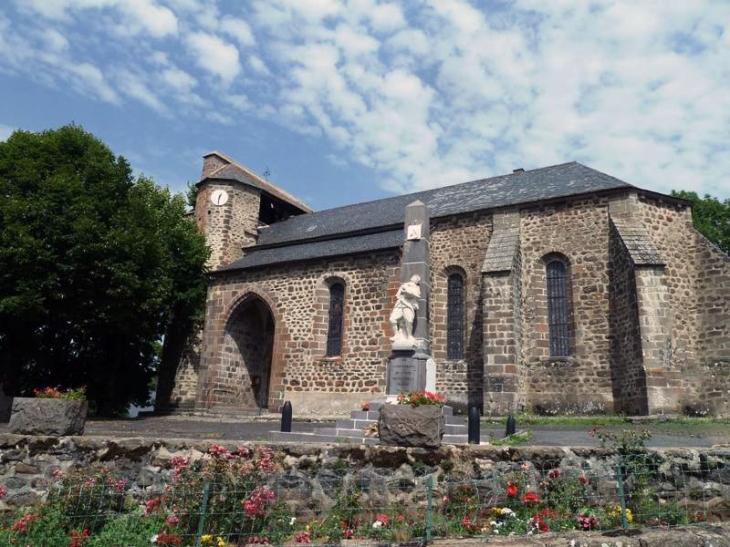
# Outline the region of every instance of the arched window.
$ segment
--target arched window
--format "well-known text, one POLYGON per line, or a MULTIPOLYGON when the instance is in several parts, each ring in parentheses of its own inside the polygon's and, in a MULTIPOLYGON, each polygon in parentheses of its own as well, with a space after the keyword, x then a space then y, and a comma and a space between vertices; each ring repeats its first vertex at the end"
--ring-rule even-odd
POLYGON ((447 359, 464 359, 464 279, 460 273, 454 273, 448 276, 447 297, 447 359))
POLYGON ((561 357, 570 355, 570 324, 569 301, 567 268, 565 262, 557 258, 553 258, 546 263, 548 316, 550 343, 550 356, 555 357, 561 357))
POLYGON ((341 354, 342 344, 343 310, 345 287, 341 282, 335 282, 330 287, 329 317, 326 356, 331 357, 339 356, 341 354))

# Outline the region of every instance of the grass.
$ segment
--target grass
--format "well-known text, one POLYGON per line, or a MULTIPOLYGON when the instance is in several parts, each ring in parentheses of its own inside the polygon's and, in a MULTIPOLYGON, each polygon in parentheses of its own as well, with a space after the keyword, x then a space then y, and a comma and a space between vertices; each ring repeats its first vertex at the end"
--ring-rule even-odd
MULTIPOLYGON (((594 425, 603 426, 628 426, 638 423, 639 425, 670 429, 691 426, 730 426, 730 418, 696 417, 683 416, 660 418, 648 418, 639 422, 629 419, 623 415, 592 415, 588 416, 572 415, 561 415, 549 416, 539 415, 527 412, 521 412, 514 415, 518 426, 533 426, 537 425, 590 427, 594 425)), ((485 417, 481 420, 483 425, 506 425, 506 417, 485 417)))
POLYGON ((494 446, 513 446, 523 444, 528 442, 532 439, 533 435, 531 431, 525 430, 502 438, 498 438, 490 437, 490 444, 494 446))

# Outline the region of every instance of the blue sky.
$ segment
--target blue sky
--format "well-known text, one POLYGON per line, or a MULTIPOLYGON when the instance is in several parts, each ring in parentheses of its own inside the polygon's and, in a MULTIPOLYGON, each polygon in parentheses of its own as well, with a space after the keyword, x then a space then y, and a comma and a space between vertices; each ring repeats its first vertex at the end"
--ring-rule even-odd
POLYGON ((75 122, 100 137, 138 170, 179 191, 199 176, 203 153, 217 148, 277 184, 319 209, 506 173, 519 166, 527 169, 576 160, 642 187, 662 192, 680 188, 730 198, 730 1, 514 0, 510 1, 416 0, 400 2, 365 0, 2 0, 0 7, 0 141, 17 128, 36 131, 75 122))

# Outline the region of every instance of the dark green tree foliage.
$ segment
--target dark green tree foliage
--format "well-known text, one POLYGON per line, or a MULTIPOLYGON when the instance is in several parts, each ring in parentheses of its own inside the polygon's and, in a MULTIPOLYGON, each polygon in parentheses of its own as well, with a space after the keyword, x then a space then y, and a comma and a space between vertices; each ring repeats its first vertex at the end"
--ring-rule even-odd
POLYGON ((33 388, 47 386, 77 387, 83 385, 101 413, 108 414, 124 410, 129 402, 144 403, 148 400, 148 385, 156 370, 177 365, 158 362, 159 342, 175 320, 188 336, 203 306, 205 294, 204 264, 208 255, 203 238, 185 215, 185 199, 155 186, 149 178, 134 179, 128 161, 113 154, 101 141, 74 125, 40 133, 15 132, 0 148, 0 382, 13 394, 28 394, 33 388))
POLYGON ((672 195, 692 202, 692 214, 694 227, 727 254, 730 254, 730 199, 720 200, 707 194, 702 199, 695 192, 679 191, 673 191, 672 195))

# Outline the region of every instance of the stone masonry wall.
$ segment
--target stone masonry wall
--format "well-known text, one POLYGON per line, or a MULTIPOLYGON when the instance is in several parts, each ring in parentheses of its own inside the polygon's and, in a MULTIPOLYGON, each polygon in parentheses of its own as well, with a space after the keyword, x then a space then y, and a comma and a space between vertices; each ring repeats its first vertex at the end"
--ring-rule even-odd
POLYGON ((432 274, 432 287, 430 305, 430 318, 432 354, 437 363, 436 391, 448 395, 449 404, 465 407, 470 400, 481 402, 482 382, 482 336, 480 295, 481 291, 481 266, 489 241, 492 228, 491 214, 477 213, 447 220, 439 219, 432 221, 430 250, 432 274), (448 276, 456 272, 463 275, 465 283, 465 323, 464 358, 460 360, 447 360, 447 290, 448 276))
POLYGON ((230 319, 222 345, 221 360, 218 373, 229 379, 229 389, 217 392, 217 404, 225 406, 241 406, 249 408, 266 407, 268 403, 266 391, 268 386, 273 340, 273 320, 265 305, 259 300, 251 300, 238 307, 230 319))
POLYGON ((615 411, 633 415, 642 415, 648 412, 646 397, 646 377, 642 360, 638 307, 633 262, 615 227, 611 222, 610 231, 610 259, 611 263, 610 282, 610 325, 612 341, 611 356, 611 366, 615 411))
MULTIPOLYGON (((305 517, 316 507, 327 510, 336 506, 339 497, 348 487, 362 491, 362 501, 385 508, 397 503, 404 508, 425 506, 427 483, 433 484, 432 501, 438 509, 454 487, 466 484, 478 487, 482 504, 504 503, 504 483, 518 472, 526 483, 536 489, 539 481, 548 480, 548 472, 558 469, 562 476, 588 477, 603 505, 615 505, 618 501, 615 474, 619 456, 608 450, 589 448, 503 448, 487 446, 443 446, 434 450, 377 446, 291 443, 273 446, 275 469, 267 481, 297 517, 305 517)), ((184 440, 105 439, 90 437, 34 437, 0 434, 0 486, 7 488, 7 495, 0 502, 0 510, 27 506, 43 501, 60 481, 59 476, 74 471, 87 471, 90 475, 104 468, 114 480, 122 480, 125 498, 139 506, 152 497, 163 495, 167 485, 173 483, 174 462, 187 457, 192 462, 209 458, 210 441, 184 440)), ((656 479, 647 486, 655 491, 660 504, 675 503, 687 514, 701 513, 714 522, 730 518, 730 479, 726 471, 730 465, 730 451, 675 449, 651 451, 651 461, 656 470, 656 479)), ((217 443, 232 452, 241 447, 253 448, 267 443, 223 443, 217 443)), ((488 541, 502 545, 498 537, 488 541)), ((642 532, 633 528, 634 537, 642 532)), ((604 534, 600 541, 610 541, 604 534)), ((580 545, 586 537, 581 535, 580 545)))
POLYGON ((690 414, 727 414, 730 410, 730 258, 710 243, 692 225, 691 212, 688 207, 643 196, 641 200, 643 222, 648 226, 653 241, 667 259, 666 282, 674 311, 670 343, 666 347, 667 366, 679 372, 681 393, 678 405, 679 409, 690 414))
POLYGON ((221 367, 224 358, 221 343, 230 328, 230 317, 248 297, 260 298, 267 304, 273 314, 275 329, 268 407, 275 411, 285 398, 293 401, 298 413, 317 412, 326 409, 333 412, 350 410, 362 400, 374 394, 383 394, 385 387, 385 361, 390 349, 388 317, 398 285, 399 252, 390 251, 368 255, 299 264, 284 264, 256 270, 222 275, 216 278, 209 290, 202 374, 199 384, 199 407, 205 408, 226 402, 214 393, 238 389, 238 379, 221 367), (329 297, 323 289, 333 277, 345 282, 345 327, 342 356, 325 358, 329 297))
POLYGON ((199 229, 204 233, 211 250, 208 266, 214 270, 244 256, 241 248, 255 244, 258 233, 260 198, 260 191, 243 184, 217 181, 205 183, 199 188, 194 215, 199 229), (215 205, 209 200, 212 192, 218 189, 224 190, 229 194, 228 201, 223 205, 215 205))
POLYGON ((546 205, 521 210, 520 238, 522 259, 523 327, 522 360, 527 372, 527 403, 532 409, 543 412, 571 412, 588 413, 613 411, 613 400, 610 370, 609 280, 608 199, 596 197, 564 203, 546 205), (568 259, 572 320, 571 355, 564 358, 550 358, 544 256, 557 252, 568 259))

